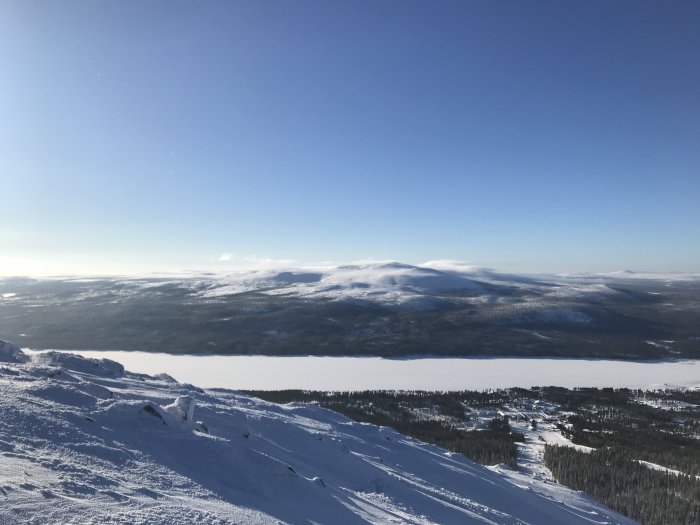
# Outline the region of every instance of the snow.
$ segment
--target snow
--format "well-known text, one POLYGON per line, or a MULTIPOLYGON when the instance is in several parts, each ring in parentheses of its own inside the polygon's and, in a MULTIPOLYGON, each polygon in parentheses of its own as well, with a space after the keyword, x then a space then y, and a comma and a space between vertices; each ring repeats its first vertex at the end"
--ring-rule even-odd
POLYGON ((519 524, 628 524, 633 522, 559 485, 535 481, 525 485, 513 475, 493 471, 437 447, 413 440, 387 428, 354 422, 332 411, 309 405, 276 405, 225 390, 205 390, 170 379, 127 372, 118 363, 53 352, 5 363, 0 371, 0 523, 227 524, 231 523, 436 524, 466 523, 519 524))
POLYGON ((169 413, 179 421, 183 422, 190 426, 194 425, 194 411, 196 404, 195 400, 188 396, 180 396, 171 404, 163 407, 165 411, 169 413))
POLYGON ((478 292, 484 289, 482 285, 467 275, 458 275, 453 272, 446 272, 431 268, 420 267, 394 262, 359 264, 316 269, 291 269, 256 271, 221 276, 201 282, 203 290, 199 293, 205 297, 217 297, 256 290, 269 294, 287 294, 302 297, 315 297, 336 300, 363 300, 396 304, 412 303, 424 293, 436 293, 448 291, 458 291, 478 292))
MULTIPOLYGON (((606 302, 631 300, 625 291, 617 288, 631 282, 614 274, 522 275, 503 273, 458 262, 437 260, 415 265, 391 261, 358 263, 348 265, 293 268, 272 268, 243 271, 165 274, 155 274, 148 276, 120 276, 104 279, 101 286, 87 286, 73 295, 52 297, 52 305, 99 299, 116 304, 143 294, 156 294, 162 290, 169 293, 174 291, 197 300, 224 302, 234 295, 251 293, 270 296, 270 302, 255 296, 244 308, 259 311, 280 300, 323 301, 344 302, 360 306, 376 306, 424 311, 473 305, 478 315, 492 321, 501 321, 517 326, 522 323, 584 325, 598 322, 605 312, 595 307, 606 302)), ((657 280, 656 286, 669 286, 671 281, 689 278, 681 276, 634 274, 657 280)), ((19 297, 7 289, 11 297, 0 298, 0 302, 27 302, 26 294, 20 291, 19 297)), ((71 283, 91 283, 92 279, 63 277, 71 283)), ((658 292, 639 292, 652 299, 658 292)), ((662 293, 656 300, 665 300, 662 293)))
MULTIPOLYGON (((678 470, 671 469, 658 464, 642 460, 635 460, 639 463, 653 470, 664 472, 678 476, 679 475, 688 475, 678 470)), ((700 475, 694 476, 698 479, 700 479, 700 475)))
POLYGON ((261 356, 196 356, 124 351, 75 351, 82 355, 94 358, 107 358, 124 363, 130 370, 154 375, 165 372, 178 380, 203 386, 251 390, 301 389, 320 390, 481 390, 494 388, 545 386, 580 387, 620 387, 654 389, 667 387, 671 383, 676 387, 691 388, 700 387, 700 361, 669 361, 639 362, 579 359, 512 358, 435 358, 385 359, 377 357, 261 356))
POLYGON ((0 340, 0 362, 16 363, 21 362, 26 362, 28 359, 26 355, 22 352, 20 348, 13 344, 5 341, 0 340))
MULTIPOLYGON (((391 261, 320 267, 268 269, 173 276, 164 277, 164 281, 133 278, 119 281, 125 288, 120 292, 127 295, 138 293, 140 289, 151 289, 166 285, 176 285, 194 296, 212 299, 251 292, 274 296, 286 296, 296 298, 369 303, 421 310, 430 310, 441 306, 469 302, 475 305, 503 301, 502 316, 523 322, 585 324, 594 321, 587 314, 576 310, 581 301, 601 301, 623 294, 611 285, 620 285, 621 279, 617 274, 526 275, 508 274, 455 261, 437 261, 414 265, 391 261)), ((687 275, 675 277, 660 273, 657 277, 661 282, 691 279, 687 275)), ((635 274, 648 280, 655 277, 649 274, 635 274)))
POLYGON ((605 284, 584 284, 558 283, 560 284, 553 289, 546 292, 546 296, 550 297, 569 298, 594 298, 599 296, 618 295, 621 293, 605 284))

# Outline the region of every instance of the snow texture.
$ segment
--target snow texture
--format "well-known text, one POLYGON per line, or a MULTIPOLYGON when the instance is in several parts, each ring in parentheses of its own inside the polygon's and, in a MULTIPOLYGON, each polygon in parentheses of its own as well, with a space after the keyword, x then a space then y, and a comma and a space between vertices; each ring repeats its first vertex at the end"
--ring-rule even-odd
POLYGON ((0 523, 46 524, 210 524, 249 523, 272 524, 389 524, 626 524, 633 523, 580 494, 530 476, 527 481, 482 467, 457 454, 410 439, 388 428, 354 422, 341 415, 316 406, 271 404, 227 390, 205 390, 176 382, 167 376, 156 377, 126 372, 118 363, 55 352, 26 356, 14 346, 1 342, 0 390, 0 523))
POLYGON ((5 341, 0 340, 0 362, 13 363, 19 363, 28 361, 29 359, 21 350, 20 348, 13 344, 5 341))

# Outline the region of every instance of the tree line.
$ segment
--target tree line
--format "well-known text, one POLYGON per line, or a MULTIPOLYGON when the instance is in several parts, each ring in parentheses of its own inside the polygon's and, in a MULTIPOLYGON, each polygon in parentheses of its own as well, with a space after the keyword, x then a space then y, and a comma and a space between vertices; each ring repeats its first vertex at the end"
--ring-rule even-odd
POLYGON ((573 489, 583 491, 613 509, 646 525, 697 525, 700 521, 700 480, 693 476, 657 471, 639 463, 633 451, 618 447, 604 447, 588 453, 569 447, 546 445, 544 457, 545 463, 557 481, 573 489))

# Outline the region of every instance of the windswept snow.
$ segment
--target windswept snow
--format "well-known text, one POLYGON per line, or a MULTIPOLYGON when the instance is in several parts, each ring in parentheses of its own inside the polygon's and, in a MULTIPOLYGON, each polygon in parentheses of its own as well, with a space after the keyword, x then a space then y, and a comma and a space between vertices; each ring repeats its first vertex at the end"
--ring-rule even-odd
POLYGON ((347 524, 362 523, 451 524, 554 524, 633 523, 577 493, 552 483, 527 486, 442 449, 410 439, 390 429, 356 423, 336 413, 313 406, 278 406, 225 390, 206 390, 175 382, 167 376, 154 377, 127 372, 117 363, 55 352, 32 355, 30 360, 12 350, 15 359, 0 366, 0 523, 91 523, 156 524, 300 523, 347 524))

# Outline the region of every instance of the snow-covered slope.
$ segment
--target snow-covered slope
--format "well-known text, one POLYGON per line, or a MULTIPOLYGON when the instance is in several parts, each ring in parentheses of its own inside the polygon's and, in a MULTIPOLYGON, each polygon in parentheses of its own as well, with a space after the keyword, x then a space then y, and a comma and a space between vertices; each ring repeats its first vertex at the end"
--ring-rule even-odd
POLYGON ((422 295, 452 291, 466 293, 478 293, 484 291, 484 284, 474 279, 471 271, 445 271, 435 268, 414 266, 396 262, 339 266, 317 269, 296 269, 248 272, 215 277, 202 282, 204 286, 200 293, 204 296, 211 297, 228 295, 251 291, 260 291, 264 293, 335 299, 358 299, 400 304, 413 302, 422 295))
POLYGON ((126 524, 257 523, 351 524, 356 523, 449 523, 556 524, 632 523, 578 494, 553 484, 540 491, 535 483, 523 489, 504 476, 441 449, 409 439, 389 429, 354 422, 334 412, 311 406, 278 406, 229 391, 205 390, 178 383, 166 375, 153 377, 125 372, 119 363, 50 352, 27 357, 14 346, 0 342, 0 523, 122 523, 126 524))
MULTIPOLYGON (((519 304, 520 309, 529 312, 542 321, 570 322, 579 323, 585 317, 575 312, 573 321, 567 313, 551 315, 552 301, 591 299, 616 293, 611 287, 601 283, 558 276, 546 276, 530 277, 501 273, 452 261, 431 261, 419 266, 396 262, 369 263, 310 269, 263 270, 228 274, 211 274, 199 279, 195 278, 188 282, 193 295, 206 298, 219 298, 253 291, 272 296, 283 296, 307 299, 327 299, 339 301, 362 301, 422 310, 448 305, 460 305, 466 302, 503 301, 506 316, 519 314, 513 311, 511 297, 524 293, 536 294, 519 304)), ((133 285, 136 281, 124 281, 128 285, 133 285)), ((146 281, 144 286, 153 286, 146 281)))

